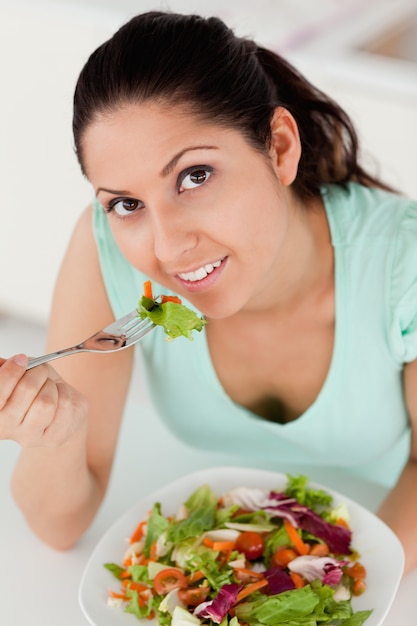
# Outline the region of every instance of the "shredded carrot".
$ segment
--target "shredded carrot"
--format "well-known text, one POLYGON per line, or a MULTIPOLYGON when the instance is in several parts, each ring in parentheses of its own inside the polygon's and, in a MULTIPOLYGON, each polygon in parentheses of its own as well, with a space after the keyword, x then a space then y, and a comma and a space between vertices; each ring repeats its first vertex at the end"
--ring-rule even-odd
POLYGON ((338 518, 335 523, 337 525, 342 526, 348 530, 351 530, 349 525, 346 521, 346 520, 342 518, 338 518))
POLYGON ((109 596, 116 599, 120 599, 125 601, 129 600, 128 596, 127 596, 124 594, 115 592, 111 590, 109 592, 109 596))
POLYGON ((355 579, 365 579, 367 575, 367 572, 365 567, 359 562, 355 562, 350 566, 345 569, 345 573, 351 577, 355 579))
POLYGON ((148 601, 139 594, 138 597, 138 603, 140 607, 144 607, 147 606, 148 601))
POLYGON ((127 588, 134 590, 138 592, 147 591, 149 590, 149 587, 143 584, 134 582, 130 580, 124 579, 122 585, 127 588))
POLYGON ((309 550, 309 545, 304 542, 300 536, 296 528, 286 519, 284 519, 284 523, 285 529, 289 537, 295 548, 300 555, 304 555, 308 554, 309 550))
POLYGON ((146 524, 146 520, 142 520, 138 525, 130 538, 130 542, 131 544, 135 543, 140 540, 143 536, 144 532, 144 528, 146 524))
POLYGON ((127 569, 123 571, 120 576, 121 579, 126 579, 131 578, 131 572, 127 569))
POLYGON ((213 546, 214 542, 208 537, 207 536, 203 538, 203 543, 206 547, 213 548, 213 546))
POLYGON ((268 585, 268 581, 264 578, 263 579, 248 585, 237 594, 236 603, 239 602, 246 597, 252 593, 258 590, 267 585, 268 585))
POLYGON ((161 303, 172 302, 178 304, 182 304, 182 302, 180 298, 176 296, 162 295, 161 298, 161 303))
POLYGON ((362 594, 366 589, 366 584, 364 580, 362 579, 357 579, 354 581, 353 588, 353 594, 354 596, 358 596, 362 594))
POLYGON ((235 542, 231 541, 216 541, 214 542, 213 543, 213 550, 223 552, 228 552, 233 550, 235 546, 235 542))
POLYGON ((130 567, 133 564, 132 559, 133 558, 128 557, 130 558, 125 559, 125 562, 124 560, 123 564, 125 567, 126 568, 130 567))
POLYGON ((157 561, 158 558, 157 553, 157 545, 156 541, 154 542, 153 542, 150 548, 149 560, 153 561, 157 561))
POLYGON ((283 567, 287 567, 289 562, 295 559, 298 555, 297 551, 292 548, 287 548, 284 546, 280 546, 275 552, 272 556, 271 562, 274 566, 283 567))
POLYGON ((239 574, 239 573, 247 575, 256 578, 263 579, 264 577, 262 573, 261 572, 257 572, 253 570, 246 568, 233 568, 236 573, 239 574))
POLYGON ((203 544, 212 549, 221 552, 225 552, 233 550, 235 546, 235 541, 214 541, 210 539, 210 538, 206 536, 203 541, 203 544))
POLYGON ((290 572, 289 574, 294 584, 296 589, 297 589, 301 588, 305 586, 305 582, 301 575, 295 572, 290 572))
POLYGON ((205 578, 206 577, 204 573, 200 570, 198 570, 191 574, 190 574, 186 577, 187 581, 187 584, 190 585, 199 581, 205 578))
POLYGON ((153 295, 152 284, 150 280, 148 280, 144 282, 144 295, 146 298, 153 299, 153 295))
POLYGON ((309 554, 313 556, 327 556, 330 552, 329 548, 327 544, 323 542, 324 543, 318 543, 313 545, 310 550, 309 554))

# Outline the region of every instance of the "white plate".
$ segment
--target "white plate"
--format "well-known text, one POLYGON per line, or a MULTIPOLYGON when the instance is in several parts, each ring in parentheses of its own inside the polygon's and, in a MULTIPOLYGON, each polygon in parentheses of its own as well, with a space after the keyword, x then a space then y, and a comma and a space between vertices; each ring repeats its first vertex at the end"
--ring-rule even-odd
MULTIPOLYGON (((232 488, 240 486, 280 489, 285 487, 287 480, 285 475, 268 471, 230 467, 220 467, 194 473, 173 482, 155 492, 127 511, 105 534, 95 548, 88 562, 80 583, 79 599, 82 610, 88 621, 94 626, 135 626, 139 621, 134 615, 125 613, 120 607, 107 607, 108 589, 117 587, 116 580, 109 571, 104 568, 104 563, 111 562, 120 563, 128 545, 127 540, 141 519, 144 518, 155 502, 161 502, 163 514, 173 514, 195 489, 207 482, 218 496, 232 488)), ((352 603, 354 610, 373 609, 373 613, 364 626, 379 626, 383 621, 391 605, 399 585, 403 573, 404 557, 402 546, 392 531, 378 518, 362 506, 323 485, 311 484, 316 487, 322 488, 332 495, 336 504, 342 502, 346 503, 350 516, 350 522, 353 533, 352 545, 360 554, 360 559, 367 570, 367 588, 364 594, 353 599, 352 603)), ((144 620, 148 626, 153 626, 155 621, 144 620)))

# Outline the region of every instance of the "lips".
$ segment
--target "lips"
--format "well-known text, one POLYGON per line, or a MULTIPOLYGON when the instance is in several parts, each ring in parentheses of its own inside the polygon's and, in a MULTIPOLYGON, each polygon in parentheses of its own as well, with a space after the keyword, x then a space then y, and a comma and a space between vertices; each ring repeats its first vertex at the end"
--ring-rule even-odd
POLYGON ((178 277, 185 281, 192 282, 200 281, 205 278, 217 268, 222 264, 223 258, 213 263, 209 263, 201 267, 194 271, 183 273, 178 274, 178 277))

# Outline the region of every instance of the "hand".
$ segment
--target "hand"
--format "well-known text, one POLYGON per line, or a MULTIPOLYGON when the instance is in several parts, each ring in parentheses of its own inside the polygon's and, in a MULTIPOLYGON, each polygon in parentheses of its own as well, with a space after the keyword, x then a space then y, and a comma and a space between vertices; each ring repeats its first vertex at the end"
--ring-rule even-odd
POLYGON ((51 366, 47 365, 38 366, 26 371, 27 357, 20 354, 6 360, 0 358, 0 439, 10 439, 15 441, 23 447, 56 447, 61 445, 71 438, 74 433, 86 422, 87 414, 87 403, 85 398, 76 390, 66 383, 51 366))

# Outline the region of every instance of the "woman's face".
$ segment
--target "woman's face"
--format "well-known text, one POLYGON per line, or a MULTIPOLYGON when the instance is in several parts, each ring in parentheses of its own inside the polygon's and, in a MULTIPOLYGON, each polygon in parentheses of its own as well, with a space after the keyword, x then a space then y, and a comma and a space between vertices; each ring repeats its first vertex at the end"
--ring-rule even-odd
POLYGON ((272 161, 252 148, 239 132, 202 122, 179 106, 168 110, 154 103, 142 105, 129 105, 104 116, 87 128, 83 142, 85 170, 108 217, 115 240, 130 263, 153 280, 187 299, 209 318, 227 317, 243 309, 256 308, 283 272, 282 255, 288 223, 287 192, 280 183, 272 161))

